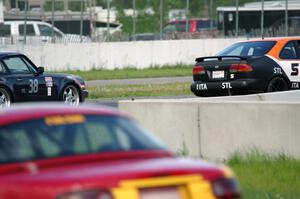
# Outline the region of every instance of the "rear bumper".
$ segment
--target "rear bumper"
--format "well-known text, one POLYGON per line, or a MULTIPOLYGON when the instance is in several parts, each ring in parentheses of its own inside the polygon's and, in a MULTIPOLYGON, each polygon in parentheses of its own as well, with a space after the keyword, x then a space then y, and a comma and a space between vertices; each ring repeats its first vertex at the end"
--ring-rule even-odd
POLYGON ((197 96, 216 96, 225 95, 240 94, 244 94, 259 93, 264 92, 264 90, 261 86, 258 80, 254 79, 243 79, 241 80, 226 81, 210 82, 194 82, 191 86, 191 91, 197 96))

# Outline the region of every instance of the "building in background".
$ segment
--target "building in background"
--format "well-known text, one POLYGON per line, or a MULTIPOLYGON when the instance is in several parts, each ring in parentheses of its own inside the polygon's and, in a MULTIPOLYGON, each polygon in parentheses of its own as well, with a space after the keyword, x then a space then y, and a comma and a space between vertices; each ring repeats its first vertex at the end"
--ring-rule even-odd
MULTIPOLYGON (((261 32, 261 13, 262 7, 261 2, 255 2, 253 3, 247 3, 242 6, 238 7, 239 16, 238 27, 238 31, 239 35, 243 36, 254 37, 260 36, 261 32)), ((285 0, 279 1, 264 1, 264 36, 283 36, 285 32, 285 0)), ((236 7, 232 6, 233 7, 217 7, 218 23, 218 29, 223 32, 224 36, 234 36, 236 29, 235 25, 236 23, 236 7)), ((300 0, 288 0, 288 19, 289 35, 300 35, 300 0)))

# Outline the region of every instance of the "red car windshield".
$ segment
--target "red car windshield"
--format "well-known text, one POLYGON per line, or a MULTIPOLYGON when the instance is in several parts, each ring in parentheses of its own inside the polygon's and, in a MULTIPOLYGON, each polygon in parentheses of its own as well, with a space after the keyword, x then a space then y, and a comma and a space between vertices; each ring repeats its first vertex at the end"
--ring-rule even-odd
POLYGON ((103 153, 109 151, 153 150, 160 149, 165 150, 164 146, 156 140, 148 135, 140 126, 128 119, 117 116, 77 115, 59 115, 51 116, 41 119, 22 122, 6 126, 0 128, 0 164, 9 163, 20 162, 66 156, 94 153, 103 153))
POLYGON ((236 43, 230 46, 219 53, 216 55, 221 56, 262 56, 264 55, 271 50, 276 43, 276 41, 253 41, 249 42, 242 42, 236 43))

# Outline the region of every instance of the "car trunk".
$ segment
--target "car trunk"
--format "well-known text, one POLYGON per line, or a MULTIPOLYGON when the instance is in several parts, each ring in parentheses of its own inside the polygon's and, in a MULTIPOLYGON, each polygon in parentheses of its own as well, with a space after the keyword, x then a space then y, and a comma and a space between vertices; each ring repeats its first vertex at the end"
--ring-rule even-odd
POLYGON ((218 57, 208 57, 198 58, 196 59, 196 63, 193 70, 193 80, 196 81, 212 82, 219 81, 228 81, 234 79, 235 77, 234 73, 238 72, 238 68, 242 63, 242 65, 246 65, 247 63, 246 58, 242 57, 234 56, 231 57, 227 56, 220 56, 218 57))

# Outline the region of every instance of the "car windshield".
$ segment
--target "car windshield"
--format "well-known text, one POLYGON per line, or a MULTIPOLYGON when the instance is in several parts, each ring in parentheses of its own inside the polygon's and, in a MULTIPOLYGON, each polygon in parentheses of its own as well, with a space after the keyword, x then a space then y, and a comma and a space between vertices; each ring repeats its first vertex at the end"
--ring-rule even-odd
POLYGON ((217 54, 219 56, 262 56, 266 54, 276 43, 276 41, 254 41, 256 42, 250 41, 252 42, 244 42, 236 43, 230 46, 217 54))
POLYGON ((110 151, 120 152, 121 151, 144 150, 165 150, 164 146, 156 140, 148 135, 140 126, 128 119, 123 117, 111 116, 83 115, 57 115, 35 120, 17 123, 12 125, 4 126, 0 128, 0 164, 9 163, 20 162, 66 156, 95 153, 104 153, 110 151))

